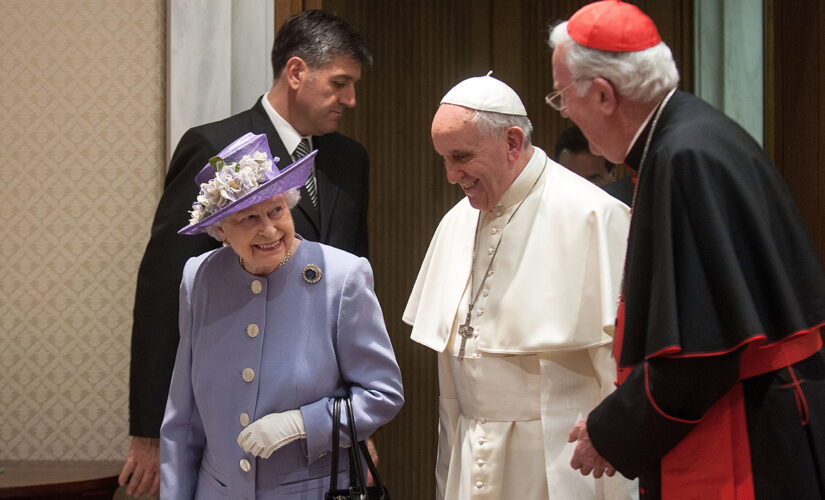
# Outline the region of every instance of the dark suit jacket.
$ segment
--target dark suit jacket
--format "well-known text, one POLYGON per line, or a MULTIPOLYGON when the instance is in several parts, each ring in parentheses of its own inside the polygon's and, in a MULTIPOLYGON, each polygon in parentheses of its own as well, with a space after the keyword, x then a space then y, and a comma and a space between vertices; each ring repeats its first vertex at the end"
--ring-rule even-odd
POLYGON ((620 179, 607 184, 603 188, 606 192, 629 206, 630 206, 632 202, 634 186, 632 180, 632 176, 628 175, 620 179))
MULTIPOLYGON (((267 134, 272 155, 281 159, 278 165, 281 169, 291 163, 290 156, 259 100, 251 109, 223 120, 189 129, 182 137, 173 155, 162 195, 152 225, 151 236, 139 268, 135 301, 131 351, 130 382, 130 434, 135 436, 158 437, 166 401, 178 340, 178 292, 184 264, 189 258, 218 247, 219 243, 206 234, 190 236, 176 234, 178 230, 188 224, 190 208, 200 190, 193 179, 212 156, 246 132, 267 134)), ((313 147, 319 151, 315 160, 319 209, 315 211, 303 187, 300 202, 292 211, 296 232, 306 239, 321 242, 364 257, 368 255, 367 218, 369 172, 367 152, 358 142, 337 133, 313 137, 313 147)))

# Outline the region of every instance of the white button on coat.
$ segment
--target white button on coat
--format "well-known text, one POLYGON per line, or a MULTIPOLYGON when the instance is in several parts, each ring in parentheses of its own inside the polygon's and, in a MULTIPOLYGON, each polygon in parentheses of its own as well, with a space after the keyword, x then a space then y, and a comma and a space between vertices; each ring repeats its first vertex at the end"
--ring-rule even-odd
POLYGON ((253 324, 248 325, 247 330, 247 335, 252 338, 254 338, 258 336, 260 330, 259 329, 258 325, 253 323, 253 324))
POLYGON ((260 280, 253 280, 251 284, 251 289, 253 293, 258 294, 262 292, 263 286, 260 280))
POLYGON ((241 470, 245 472, 249 472, 251 470, 251 466, 250 462, 246 459, 241 459, 240 462, 240 466, 241 470))
POLYGON ((242 373, 242 377, 244 381, 248 382, 252 382, 253 381, 255 376, 254 371, 253 369, 249 368, 245 368, 242 373))
POLYGON ((249 415, 244 412, 240 414, 240 424, 244 427, 248 426, 250 419, 249 420, 249 415))

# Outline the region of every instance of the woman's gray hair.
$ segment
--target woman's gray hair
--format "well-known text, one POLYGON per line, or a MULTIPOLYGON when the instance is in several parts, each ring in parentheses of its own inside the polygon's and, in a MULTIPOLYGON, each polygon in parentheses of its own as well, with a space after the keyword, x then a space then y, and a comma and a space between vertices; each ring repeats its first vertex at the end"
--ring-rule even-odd
POLYGON ((470 122, 475 124, 482 132, 494 139, 499 139, 506 130, 511 127, 518 127, 524 132, 524 149, 526 150, 531 143, 532 124, 527 116, 508 114, 486 111, 473 110, 474 112, 470 122))
MULTIPOLYGON (((297 205, 300 199, 300 193, 296 187, 283 192, 288 208, 291 209, 297 205)), ((207 234, 222 243, 224 239, 221 238, 217 228, 222 226, 225 217, 208 226, 206 229, 207 234)))
POLYGON ((670 49, 664 42, 645 50, 626 52, 603 51, 589 48, 576 43, 568 34, 566 21, 552 27, 548 41, 551 50, 561 46, 567 46, 566 63, 574 80, 581 80, 575 86, 580 96, 586 93, 593 78, 601 77, 609 81, 620 94, 631 99, 647 103, 658 100, 666 93, 677 86, 679 82, 679 74, 670 49))

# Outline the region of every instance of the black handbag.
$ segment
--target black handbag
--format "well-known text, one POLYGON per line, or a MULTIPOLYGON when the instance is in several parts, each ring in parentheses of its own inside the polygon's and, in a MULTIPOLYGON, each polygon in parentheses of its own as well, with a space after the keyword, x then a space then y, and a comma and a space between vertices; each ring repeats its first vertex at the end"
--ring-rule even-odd
POLYGON ((329 490, 325 494, 325 500, 390 500, 389 491, 382 485, 376 468, 370 456, 365 441, 358 441, 351 403, 348 397, 335 399, 333 404, 332 433, 332 459, 329 490), (337 487, 338 471, 339 439, 341 406, 342 401, 346 408, 349 432, 352 445, 348 449, 350 464, 350 478, 349 487, 344 490, 337 487), (367 486, 367 482, 362 465, 362 459, 366 462, 376 486, 367 486))

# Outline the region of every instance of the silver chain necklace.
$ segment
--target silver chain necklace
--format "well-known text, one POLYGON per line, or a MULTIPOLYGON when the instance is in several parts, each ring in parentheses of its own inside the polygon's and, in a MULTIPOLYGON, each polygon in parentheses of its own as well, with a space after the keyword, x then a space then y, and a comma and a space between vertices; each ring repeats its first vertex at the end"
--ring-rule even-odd
POLYGON ((635 204, 639 185, 640 184, 642 171, 644 167, 646 158, 648 154, 649 148, 653 134, 664 109, 670 99, 675 93, 676 89, 674 88, 667 94, 661 103, 652 122, 650 131, 648 133, 641 157, 636 181, 634 188, 631 204, 631 217, 632 215, 632 209, 635 208, 635 204))
POLYGON ((462 338, 458 355, 458 359, 463 359, 467 340, 474 335, 474 329, 470 324, 472 311, 476 301, 483 288, 487 278, 491 273, 492 266, 503 238, 504 231, 531 193, 544 173, 547 163, 546 159, 541 171, 523 199, 517 206, 506 222, 498 242, 494 250, 490 261, 477 291, 473 294, 475 270, 475 261, 477 252, 478 240, 478 229, 480 225, 481 217, 481 211, 479 214, 474 240, 474 246, 472 256, 470 288, 471 295, 466 318, 464 323, 459 326, 458 331, 462 338))
MULTIPOLYGON (((643 170, 653 134, 665 107, 677 89, 673 88, 666 96, 661 103, 652 122, 650 130, 648 133, 641 157, 638 170, 636 182, 634 186, 633 195, 631 203, 631 225, 632 223, 632 217, 634 212, 638 189, 641 182, 641 175, 643 170)), ((626 267, 623 267, 621 283, 620 284, 620 296, 619 301, 623 300, 624 286, 626 267)))

